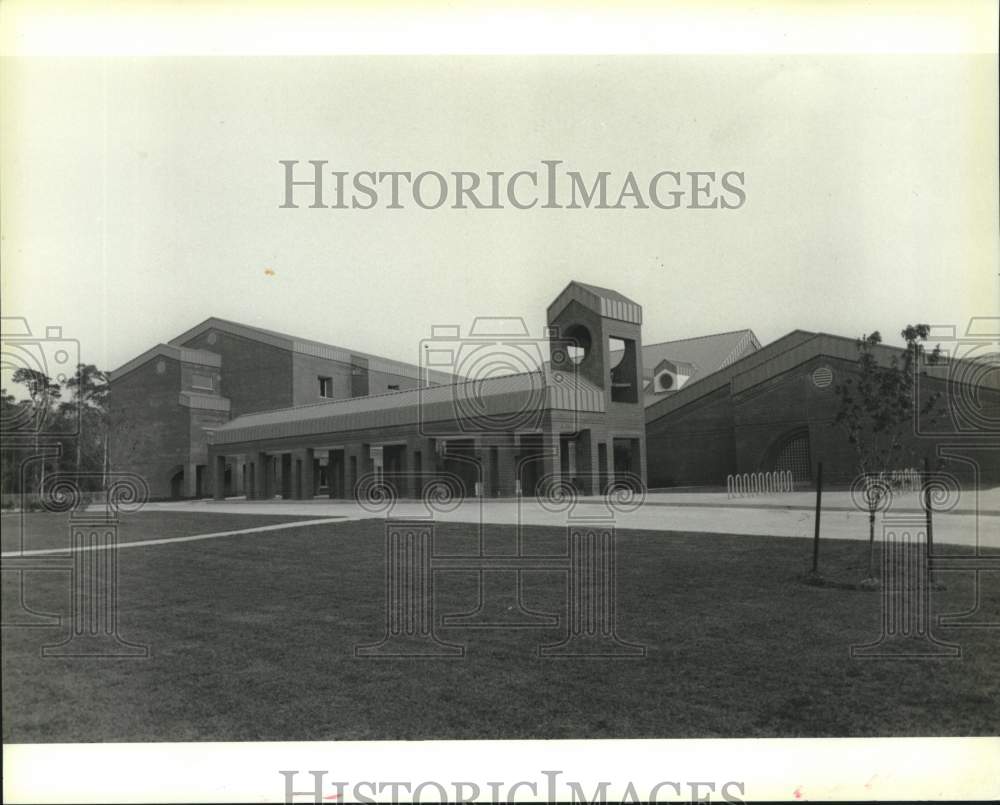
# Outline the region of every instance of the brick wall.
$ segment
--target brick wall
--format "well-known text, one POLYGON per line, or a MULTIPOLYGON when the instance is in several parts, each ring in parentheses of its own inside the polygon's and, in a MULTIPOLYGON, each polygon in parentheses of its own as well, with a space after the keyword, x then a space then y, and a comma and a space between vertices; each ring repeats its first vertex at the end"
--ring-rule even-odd
MULTIPOLYGON (((818 355, 803 364, 733 396, 728 385, 646 426, 650 486, 722 484, 728 474, 769 470, 768 460, 780 442, 795 430, 805 428, 809 434, 811 467, 823 461, 825 481, 841 484, 849 482, 856 474, 856 453, 842 428, 834 422, 840 401, 833 387, 857 371, 855 363, 818 355), (813 371, 822 366, 832 369, 833 379, 827 388, 818 388, 812 379, 813 371)), ((904 438, 899 460, 900 467, 921 467, 924 456, 933 459, 939 445, 959 446, 969 441, 968 435, 945 435, 942 431, 955 430, 946 416, 937 425, 938 436, 931 437, 910 431, 904 438)), ((1000 462, 995 453, 968 451, 978 465, 981 480, 988 483, 1000 483, 1000 462)), ((942 379, 921 377, 922 399, 948 388, 942 379)), ((965 482, 972 478, 976 467, 961 461, 952 461, 947 468, 965 482)), ((1000 403, 1000 394, 980 388, 979 404, 993 407, 993 422, 1000 403)), ((948 406, 946 395, 940 402, 942 409, 948 406)))
POLYGON ((122 377, 111 380, 110 403, 112 426, 109 448, 111 465, 115 469, 138 473, 146 479, 153 497, 164 498, 171 495, 170 477, 188 461, 190 442, 190 410, 179 405, 178 400, 181 381, 181 363, 171 358, 156 357, 122 377), (157 371, 158 366, 164 367, 162 373, 157 371))
POLYGON ((217 392, 231 400, 233 416, 257 411, 288 407, 293 404, 293 372, 291 351, 218 330, 211 329, 185 342, 184 346, 209 351, 221 355, 221 387, 217 392))

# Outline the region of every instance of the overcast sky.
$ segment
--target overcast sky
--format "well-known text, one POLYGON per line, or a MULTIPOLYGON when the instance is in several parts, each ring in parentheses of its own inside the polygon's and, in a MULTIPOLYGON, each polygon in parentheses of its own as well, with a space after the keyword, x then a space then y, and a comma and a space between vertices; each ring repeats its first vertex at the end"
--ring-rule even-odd
POLYGON ((4 316, 25 316, 36 333, 53 324, 81 342, 82 359, 110 369, 212 315, 412 361, 433 324, 470 324, 474 316, 523 316, 540 333, 547 305, 571 278, 615 288, 643 305, 645 343, 750 327, 765 344, 798 327, 852 336, 875 329, 892 336, 908 322, 963 325, 971 315, 998 315, 996 56, 630 57, 187 58, 21 61, 5 70, 2 303, 4 316), (328 160, 330 170, 513 171, 539 169, 542 159, 560 159, 569 170, 650 176, 660 171, 743 171, 747 201, 738 210, 422 210, 284 210, 280 160, 328 160))

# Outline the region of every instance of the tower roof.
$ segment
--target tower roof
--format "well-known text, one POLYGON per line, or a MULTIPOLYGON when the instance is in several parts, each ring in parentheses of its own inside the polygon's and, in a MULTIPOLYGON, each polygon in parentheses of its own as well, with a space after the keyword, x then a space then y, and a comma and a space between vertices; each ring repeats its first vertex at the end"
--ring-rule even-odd
POLYGON ((605 318, 613 319, 637 325, 642 324, 642 309, 640 305, 616 291, 572 280, 548 308, 547 312, 549 321, 559 314, 570 302, 575 301, 605 318))

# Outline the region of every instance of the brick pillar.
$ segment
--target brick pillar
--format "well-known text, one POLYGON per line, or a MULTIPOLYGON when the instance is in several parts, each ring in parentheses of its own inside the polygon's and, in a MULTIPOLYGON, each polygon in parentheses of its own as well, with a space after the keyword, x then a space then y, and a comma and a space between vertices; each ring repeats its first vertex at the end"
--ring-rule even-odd
POLYGON ((516 492, 516 457, 518 450, 516 436, 513 442, 498 446, 498 459, 497 476, 494 481, 498 497, 514 497, 516 492))
POLYGON ((364 473, 364 465, 362 461, 361 453, 363 446, 354 444, 345 446, 343 453, 344 467, 344 498, 349 500, 354 499, 355 494, 354 490, 357 483, 364 473), (355 470, 352 473, 352 464, 355 470))
POLYGON ((597 441, 592 430, 586 429, 580 432, 577 443, 577 476, 580 480, 582 487, 582 494, 587 495, 598 494, 598 454, 597 441))
MULTIPOLYGON (((604 475, 606 484, 610 485, 615 480, 614 465, 614 438, 609 434, 604 440, 606 448, 604 465, 601 469, 604 475)), ((599 491, 603 494, 605 490, 603 489, 599 491)))
POLYGON ((311 500, 314 493, 314 478, 313 474, 314 452, 310 447, 295 451, 293 458, 295 469, 295 479, 293 489, 293 494, 296 499, 311 500))
POLYGON ((560 444, 558 433, 549 432, 545 432, 542 437, 542 478, 551 478, 558 480, 560 476, 560 444))
POLYGON ((476 453, 480 469, 479 476, 481 496, 487 498, 494 496, 495 480, 493 477, 491 462, 491 451, 494 445, 490 439, 481 437, 476 439, 476 453))
POLYGON ((252 459, 245 461, 246 470, 245 487, 245 494, 247 499, 250 500, 257 498, 256 475, 256 462, 252 459))
POLYGON ((293 457, 291 453, 282 453, 280 463, 280 492, 282 499, 287 500, 292 498, 294 494, 293 487, 293 457))
POLYGON ((407 442, 405 453, 404 466, 407 477, 403 494, 410 498, 419 498, 422 494, 422 476, 426 477, 433 447, 429 439, 421 438, 409 438, 407 442), (419 465, 417 461, 417 452, 421 455, 419 465))
POLYGON ((197 465, 193 463, 186 463, 184 471, 184 496, 190 498, 195 498, 197 493, 197 465))
POLYGON ((343 467, 336 468, 336 455, 338 451, 333 450, 329 450, 327 454, 327 468, 328 498, 333 499, 341 497, 341 491, 340 491, 343 467))
POLYGON ((225 480, 226 458, 224 455, 214 456, 211 466, 213 467, 213 496, 215 500, 225 500, 225 480))
POLYGON ((269 498, 271 489, 269 475, 269 458, 266 453, 261 452, 256 454, 255 465, 255 498, 260 499, 265 499, 269 498))

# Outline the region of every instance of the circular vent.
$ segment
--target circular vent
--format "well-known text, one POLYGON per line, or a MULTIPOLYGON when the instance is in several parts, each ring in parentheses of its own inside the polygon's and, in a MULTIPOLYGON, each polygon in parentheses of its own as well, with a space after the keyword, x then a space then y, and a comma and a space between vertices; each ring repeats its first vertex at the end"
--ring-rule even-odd
POLYGON ((161 375, 165 373, 166 369, 166 365, 164 360, 159 360, 156 365, 155 369, 157 374, 161 375))
POLYGON ((824 365, 815 369, 811 377, 813 383, 817 388, 824 389, 830 386, 833 380, 833 373, 829 366, 824 365))
POLYGON ((213 345, 217 342, 217 334, 214 332, 209 332, 206 338, 208 344, 213 345))
POLYGON ((668 391, 674 386, 674 378, 669 372, 662 372, 657 378, 657 387, 659 391, 668 391))

